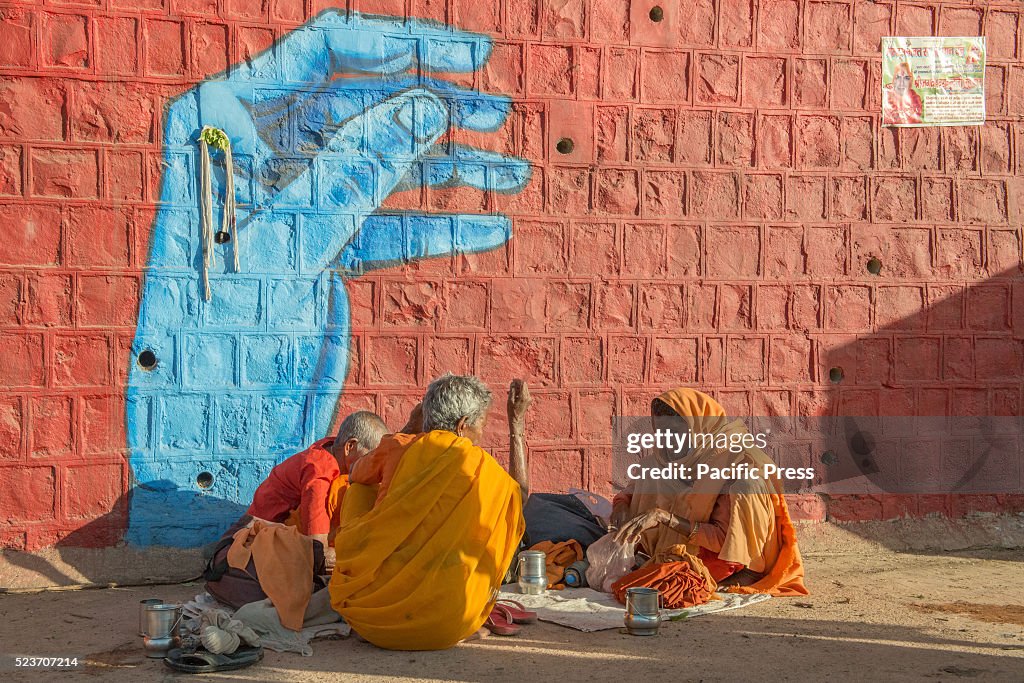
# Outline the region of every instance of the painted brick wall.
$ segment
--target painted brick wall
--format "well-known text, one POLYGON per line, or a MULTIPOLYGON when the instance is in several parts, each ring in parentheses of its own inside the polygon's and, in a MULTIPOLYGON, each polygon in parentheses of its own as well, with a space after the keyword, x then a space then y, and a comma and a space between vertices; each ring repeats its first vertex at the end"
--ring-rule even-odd
MULTIPOLYGON (((482 70, 451 77, 462 85, 512 96, 513 112, 499 132, 466 138, 532 162, 532 180, 520 194, 422 188, 390 198, 390 208, 503 213, 513 218, 513 240, 492 252, 428 260, 376 272, 350 282, 353 340, 341 411, 371 407, 397 427, 430 378, 444 370, 478 373, 499 392, 512 376, 525 376, 537 390, 529 430, 533 476, 539 488, 609 490, 611 415, 642 413, 660 388, 694 384, 716 395, 732 414, 1021 414, 1024 296, 1020 274, 1024 204, 1024 23, 1020 2, 820 2, 808 0, 399 0, 356 3, 360 11, 434 19, 494 37, 493 54, 482 70), (881 129, 879 37, 887 35, 987 35, 987 124, 982 128, 881 129), (846 372, 842 385, 830 384, 828 370, 838 365, 846 372), (865 269, 871 256, 884 263, 877 277, 865 269)), ((0 510, 0 545, 28 550, 61 542, 115 544, 125 528, 131 473, 126 457, 125 388, 150 236, 160 194, 165 103, 200 81, 267 48, 330 4, 307 0, 51 0, 0 4, 0 510)), ((802 518, 868 519, 1020 506, 1016 497, 851 497, 795 500, 802 518)), ((504 401, 498 400, 488 437, 498 458, 505 458, 504 401)))

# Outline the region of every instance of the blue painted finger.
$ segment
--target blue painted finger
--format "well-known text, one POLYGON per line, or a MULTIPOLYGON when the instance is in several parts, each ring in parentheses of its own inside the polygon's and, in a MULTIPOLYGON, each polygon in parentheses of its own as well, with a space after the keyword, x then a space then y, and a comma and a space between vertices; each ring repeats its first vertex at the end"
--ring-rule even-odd
POLYGON ((512 236, 510 219, 502 215, 490 215, 462 214, 457 217, 456 236, 456 253, 473 253, 491 250, 500 246, 509 241, 512 236))
POLYGON ((412 89, 383 102, 368 110, 363 116, 352 119, 342 127, 342 133, 329 140, 326 152, 318 161, 321 171, 319 182, 319 201, 322 209, 371 212, 394 188, 423 153, 432 147, 439 137, 447 131, 449 123, 448 111, 436 96, 426 90, 412 89), (343 129, 356 126, 363 131, 364 149, 361 155, 352 155, 350 150, 340 146, 348 138, 343 129))
POLYGON ((471 72, 483 65, 491 55, 492 42, 490 38, 482 34, 456 29, 440 23, 419 19, 408 19, 403 24, 401 19, 397 19, 352 13, 351 24, 354 30, 394 31, 396 26, 406 30, 409 35, 425 41, 420 44, 419 65, 426 70, 445 72, 471 72))
MULTIPOLYGON (((320 206, 332 210, 371 210, 390 193, 421 183, 425 167, 433 185, 464 185, 503 192, 517 192, 528 181, 530 170, 525 161, 466 146, 455 146, 456 159, 438 159, 435 166, 421 167, 417 158, 431 153, 435 141, 450 127, 452 111, 433 88, 405 87, 416 82, 410 79, 399 82, 394 88, 365 89, 365 82, 360 88, 340 87, 291 97, 288 102, 268 100, 255 109, 264 144, 276 154, 262 161, 259 178, 266 178, 258 187, 265 198, 261 205, 301 205, 309 195, 310 183, 299 184, 305 165, 294 159, 286 163, 273 157, 318 156, 320 206), (288 126, 288 112, 295 114, 294 149, 273 149, 279 139, 289 139, 286 132, 276 133, 274 126, 288 126)), ((505 99, 483 95, 493 106, 474 105, 474 112, 498 112, 487 119, 500 118, 508 110, 505 99)), ((473 116, 464 117, 464 122, 490 128, 492 121, 473 116)), ((444 83, 449 92, 459 92, 455 85, 444 83)))
POLYGON ((453 126, 481 132, 492 132, 503 124, 511 110, 511 100, 504 96, 468 91, 452 83, 436 79, 422 79, 415 76, 403 76, 385 84, 375 80, 361 79, 336 79, 326 88, 316 91, 292 93, 277 99, 260 100, 253 107, 253 114, 259 122, 268 144, 272 145, 283 136, 274 131, 288 125, 287 114, 291 111, 298 125, 296 145, 308 147, 307 152, 314 153, 320 149, 339 127, 346 121, 383 101, 409 90, 428 89, 448 106, 453 126))
POLYGON ((364 222, 359 234, 342 252, 335 266, 350 275, 356 275, 372 270, 404 263, 410 260, 445 256, 455 253, 470 253, 492 249, 507 242, 511 236, 511 224, 509 219, 501 215, 384 213, 369 215, 364 222))
POLYGON ((287 81, 310 84, 324 83, 338 73, 395 74, 403 72, 417 65, 426 70, 453 72, 471 72, 480 67, 490 57, 491 41, 486 36, 452 29, 426 22, 396 18, 374 17, 331 9, 323 12, 306 24, 292 31, 275 45, 237 68, 231 78, 236 81, 283 79, 287 81))
POLYGON ((456 143, 454 159, 431 160, 424 162, 425 170, 424 179, 429 186, 441 188, 463 186, 468 186, 483 190, 491 190, 504 193, 513 193, 521 191, 529 181, 532 167, 525 160, 482 149, 456 143))

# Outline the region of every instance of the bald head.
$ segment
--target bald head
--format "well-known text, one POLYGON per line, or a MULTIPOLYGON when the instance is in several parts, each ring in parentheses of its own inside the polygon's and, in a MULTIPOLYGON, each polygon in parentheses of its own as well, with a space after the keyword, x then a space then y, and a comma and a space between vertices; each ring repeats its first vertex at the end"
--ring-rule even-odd
POLYGON ((389 431, 383 420, 373 412, 367 411, 357 411, 346 417, 341 424, 334 442, 332 451, 344 471, 348 471, 357 460, 377 447, 385 434, 389 431))

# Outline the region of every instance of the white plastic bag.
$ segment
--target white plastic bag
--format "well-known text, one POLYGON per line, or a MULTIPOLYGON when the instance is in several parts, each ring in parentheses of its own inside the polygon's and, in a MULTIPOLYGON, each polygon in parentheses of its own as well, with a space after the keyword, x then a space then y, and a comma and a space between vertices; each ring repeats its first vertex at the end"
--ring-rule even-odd
POLYGON ((586 553, 589 564, 586 574, 588 585, 593 589, 608 593, 612 592, 611 586, 616 581, 633 570, 635 563, 635 545, 631 543, 622 544, 615 540, 615 533, 609 533, 590 545, 586 553))

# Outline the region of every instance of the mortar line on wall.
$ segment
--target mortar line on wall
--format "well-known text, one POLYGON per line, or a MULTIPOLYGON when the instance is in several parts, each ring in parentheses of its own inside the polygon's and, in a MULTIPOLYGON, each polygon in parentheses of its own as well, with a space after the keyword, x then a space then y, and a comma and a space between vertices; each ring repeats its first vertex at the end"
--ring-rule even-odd
POLYGON ((712 0, 714 8, 714 23, 713 34, 710 49, 719 49, 721 40, 721 29, 722 15, 721 0, 712 0))

